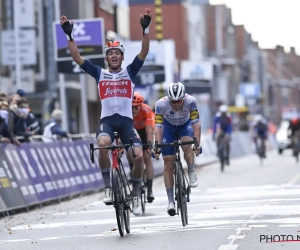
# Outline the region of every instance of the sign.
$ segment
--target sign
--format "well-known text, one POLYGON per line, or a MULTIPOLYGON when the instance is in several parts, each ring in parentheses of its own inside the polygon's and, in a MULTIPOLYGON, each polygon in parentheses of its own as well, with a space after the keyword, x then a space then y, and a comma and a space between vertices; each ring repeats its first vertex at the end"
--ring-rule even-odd
POLYGON ((259 98, 261 94, 260 85, 259 83, 241 83, 240 86, 240 94, 241 94, 245 97, 259 98))
MULTIPOLYGON (((82 57, 89 58, 98 58, 104 56, 104 40, 105 36, 104 31, 104 22, 103 18, 96 18, 92 19, 80 19, 74 20, 73 33, 74 39, 77 45, 79 53, 82 57)), ((72 58, 68 46, 68 41, 64 32, 59 22, 54 22, 53 25, 55 53, 55 61, 61 61, 72 60, 72 58)))
POLYGON ((139 72, 135 79, 135 84, 138 85, 152 85, 155 83, 161 83, 165 81, 165 73, 164 66, 162 65, 144 65, 139 72))
POLYGON ((186 93, 191 94, 210 94, 211 92, 211 86, 208 82, 199 80, 185 80, 181 82, 184 84, 186 91, 186 93))
MULTIPOLYGON (((36 64, 36 39, 35 30, 20 30, 19 33, 19 37, 20 45, 19 43, 20 53, 20 63, 23 65, 32 65, 36 64)), ((2 48, 6 48, 2 50, 2 63, 3 65, 12 66, 16 64, 15 47, 15 38, 14 31, 12 30, 1 31, 1 44, 2 48)))
MULTIPOLYGON (((173 40, 164 40, 160 42, 152 40, 150 42, 150 50, 146 58, 143 66, 137 75, 135 83, 137 87, 151 85, 155 83, 162 83, 167 86, 169 83, 174 81, 174 66, 176 61, 175 52, 175 44, 173 40)), ((131 64, 134 59, 139 53, 141 49, 141 41, 124 41, 125 53, 125 57, 123 63, 123 67, 131 64)))
MULTIPOLYGON (((80 67, 79 65, 72 60, 67 60, 69 61, 58 61, 57 64, 58 72, 61 73, 77 74, 81 73, 85 73, 80 67)), ((105 67, 105 63, 104 58, 93 58, 88 60, 95 65, 99 66, 103 68, 105 67)))
MULTIPOLYGON (((25 89, 27 93, 34 93, 35 91, 35 74, 34 70, 30 69, 25 69, 27 70, 22 69, 21 74, 21 89, 25 89)), ((15 84, 16 80, 16 75, 14 71, 12 74, 12 80, 15 84)), ((15 90, 16 92, 16 89, 15 90)))
POLYGON ((14 2, 17 8, 18 19, 19 27, 33 27, 35 26, 34 13, 34 0, 14 0, 14 2))
POLYGON ((199 62, 187 61, 185 60, 181 62, 181 68, 180 72, 182 81, 185 80, 191 80, 189 79, 197 80, 208 81, 212 81, 213 77, 213 66, 212 62, 206 61, 199 62))

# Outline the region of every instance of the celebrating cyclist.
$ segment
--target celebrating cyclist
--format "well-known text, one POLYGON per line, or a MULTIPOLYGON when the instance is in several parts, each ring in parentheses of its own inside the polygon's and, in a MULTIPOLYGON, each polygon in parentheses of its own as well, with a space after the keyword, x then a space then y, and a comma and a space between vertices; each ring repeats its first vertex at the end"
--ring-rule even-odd
MULTIPOLYGON (((199 146, 197 149, 193 144, 192 147, 189 145, 181 146, 184 153, 184 158, 187 164, 190 183, 192 187, 197 187, 197 176, 194 169, 194 154, 199 155, 201 149, 200 145, 201 137, 201 128, 199 120, 199 114, 195 98, 185 93, 185 88, 183 84, 179 82, 174 82, 169 85, 167 91, 167 96, 164 97, 157 101, 155 109, 155 139, 159 143, 170 143, 177 139, 175 134, 178 134, 178 138, 183 142, 192 140, 196 136, 199 146)), ((169 203, 167 211, 170 216, 174 216, 175 214, 174 189, 173 191, 174 183, 174 179, 173 175, 175 162, 174 151, 174 147, 164 147, 157 152, 152 152, 157 154, 155 156, 157 160, 161 151, 164 162, 164 180, 169 203)))
POLYGON ((222 137, 225 136, 226 148, 227 155, 226 161, 227 159, 227 165, 229 165, 230 145, 230 139, 232 131, 232 124, 230 115, 228 113, 228 107, 225 105, 221 105, 219 108, 219 112, 217 112, 214 118, 213 133, 213 140, 215 140, 217 134, 217 148, 219 149, 220 142, 222 137))
MULTIPOLYGON (((141 204, 139 196, 139 188, 143 172, 143 154, 141 146, 141 142, 133 125, 132 108, 132 99, 134 92, 134 84, 135 78, 142 66, 149 50, 149 31, 151 20, 151 14, 150 9, 145 9, 145 14, 140 15, 140 22, 143 29, 142 47, 140 52, 134 59, 132 63, 125 68, 122 68, 122 62, 124 59, 125 50, 122 44, 117 41, 111 42, 107 42, 104 49, 109 68, 105 69, 92 64, 89 60, 82 58, 80 55, 72 34, 73 26, 73 21, 69 21, 66 16, 62 16, 60 21, 62 28, 67 36, 69 50, 74 61, 86 72, 95 78, 102 106, 99 130, 96 135, 99 147, 110 146, 114 140, 114 132, 118 132, 121 142, 128 145, 131 137, 134 143, 134 149, 136 153, 136 159, 133 161, 133 154, 129 147, 126 148, 134 163, 132 177, 133 214, 137 215, 141 213, 141 204)), ((99 153, 99 163, 105 187, 105 193, 104 204, 112 204, 110 177, 110 167, 111 165, 108 150, 102 149, 99 153)))
MULTIPOLYGON (((144 103, 144 97, 135 91, 132 103, 132 111, 134 122, 134 126, 138 133, 143 144, 146 144, 153 141, 154 129, 155 126, 154 121, 154 117, 151 109, 148 105, 144 103)), ((150 204, 154 199, 152 190, 153 178, 154 173, 153 166, 151 158, 150 150, 148 146, 143 146, 143 157, 145 166, 145 170, 147 181, 147 199, 150 204)), ((128 161, 131 169, 132 169, 133 164, 129 157, 128 161)))

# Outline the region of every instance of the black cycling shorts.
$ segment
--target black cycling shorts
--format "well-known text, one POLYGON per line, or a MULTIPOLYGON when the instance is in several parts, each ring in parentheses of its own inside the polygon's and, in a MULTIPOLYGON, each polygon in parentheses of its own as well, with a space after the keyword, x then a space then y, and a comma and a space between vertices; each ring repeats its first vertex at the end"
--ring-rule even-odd
MULTIPOLYGON (((140 137, 142 144, 148 144, 147 140, 147 136, 146 129, 144 128, 136 131, 138 132, 138 133, 140 137)), ((149 146, 143 146, 143 150, 148 150, 149 148, 149 146)))
MULTIPOLYGON (((134 127, 133 121, 134 120, 127 117, 122 116, 118 114, 114 114, 114 115, 102 118, 100 121, 100 125, 96 135, 97 140, 100 136, 110 136, 110 137, 113 143, 114 139, 114 132, 118 132, 122 144, 129 144, 131 137, 133 140, 134 146, 137 147, 141 147, 141 141, 138 133, 134 127)), ((129 146, 128 146, 124 148, 128 151, 129 146)))

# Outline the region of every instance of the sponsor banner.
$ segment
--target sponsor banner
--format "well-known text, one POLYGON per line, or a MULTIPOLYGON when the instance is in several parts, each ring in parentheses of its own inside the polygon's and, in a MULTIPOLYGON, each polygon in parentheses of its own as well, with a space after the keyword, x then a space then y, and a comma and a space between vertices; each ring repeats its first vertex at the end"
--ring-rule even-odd
POLYGON ((78 187, 76 186, 74 178, 72 173, 65 159, 61 150, 60 145, 57 141, 56 143, 51 143, 41 144, 41 145, 49 163, 51 168, 53 179, 55 180, 60 197, 64 197, 73 194, 78 193, 78 187))
POLYGON ((86 170, 89 181, 89 186, 91 189, 96 188, 104 187, 101 173, 100 168, 98 164, 98 153, 96 149, 95 154, 95 164, 92 164, 90 160, 90 153, 89 144, 93 142, 92 140, 79 141, 79 140, 73 142, 80 160, 80 162, 85 170, 86 170))
POLYGON ((17 208, 24 207, 26 204, 18 184, 12 171, 11 172, 11 167, 5 155, 4 150, 0 145, 0 198, 1 196, 0 203, 0 211, 2 211, 17 208))
MULTIPOLYGON (((104 18, 92 18, 90 19, 74 19, 73 35, 79 51, 81 55, 86 58, 98 58, 105 55, 104 52, 104 44, 105 40, 104 29, 104 18)), ((61 61, 72 60, 68 47, 68 41, 64 32, 59 22, 54 22, 53 25, 54 42, 55 50, 55 57, 56 61, 61 61)))
POLYGON ((35 204, 39 203, 39 202, 36 190, 34 186, 37 183, 32 183, 30 178, 35 176, 35 175, 34 171, 33 171, 31 166, 28 166, 26 162, 21 158, 23 157, 21 154, 19 150, 20 149, 24 147, 23 145, 19 148, 16 147, 10 144, 9 144, 5 146, 5 150, 4 151, 9 163, 11 167, 11 171, 13 172, 19 187, 21 191, 27 205, 35 204))

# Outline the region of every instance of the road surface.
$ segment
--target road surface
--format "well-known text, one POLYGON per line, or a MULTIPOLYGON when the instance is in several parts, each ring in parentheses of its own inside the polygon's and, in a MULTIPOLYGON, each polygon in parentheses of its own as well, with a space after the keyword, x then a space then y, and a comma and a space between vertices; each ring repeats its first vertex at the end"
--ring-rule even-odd
POLYGON ((167 200, 162 177, 155 179, 154 184, 155 201, 151 204, 147 204, 146 213, 140 216, 131 215, 131 233, 121 238, 118 232, 113 206, 106 206, 102 203, 103 193, 95 194, 78 198, 55 205, 46 206, 42 208, 0 219, 0 249, 33 249, 63 249, 67 250, 94 249, 140 249, 144 250, 161 249, 185 249, 224 250, 241 249, 245 250, 262 249, 300 249, 300 243, 300 212, 300 163, 296 163, 295 159, 291 157, 291 151, 286 151, 281 157, 275 152, 270 153, 263 166, 259 165, 258 156, 248 156, 243 158, 232 160, 231 166, 226 167, 224 174, 220 172, 219 163, 197 169, 199 186, 192 190, 191 201, 188 205, 189 219, 189 225, 183 228, 179 216, 170 217, 167 213, 167 200), (290 240, 286 242, 272 242, 286 239, 290 240))

